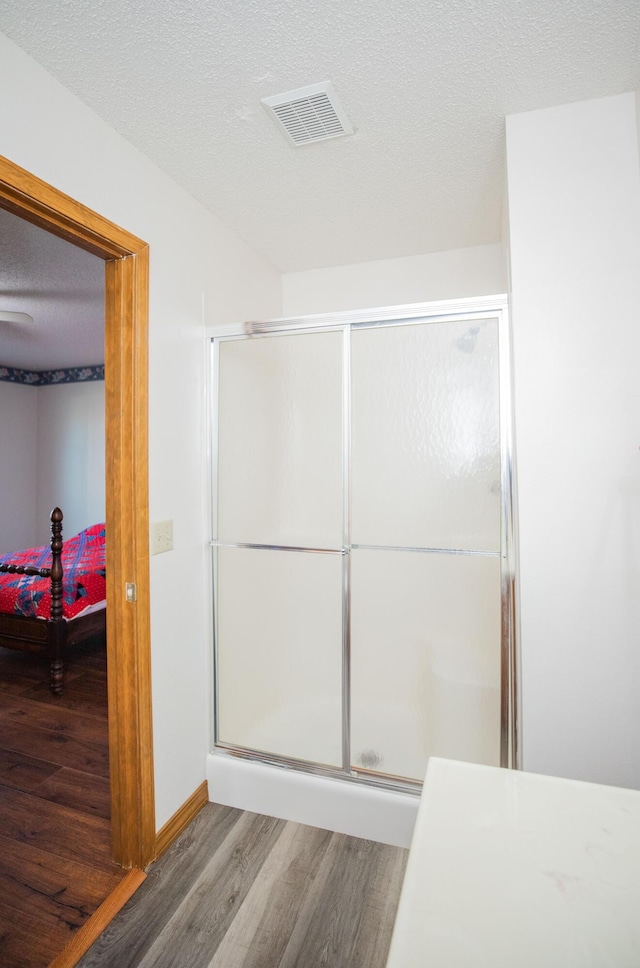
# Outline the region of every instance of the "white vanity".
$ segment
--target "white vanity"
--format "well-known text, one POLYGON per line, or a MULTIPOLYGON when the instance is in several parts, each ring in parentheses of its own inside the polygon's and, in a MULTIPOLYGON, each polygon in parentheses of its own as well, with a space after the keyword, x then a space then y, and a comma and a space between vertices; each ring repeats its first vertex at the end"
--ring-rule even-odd
POLYGON ((640 968, 640 791, 619 788, 442 759, 430 759, 386 968, 640 968))

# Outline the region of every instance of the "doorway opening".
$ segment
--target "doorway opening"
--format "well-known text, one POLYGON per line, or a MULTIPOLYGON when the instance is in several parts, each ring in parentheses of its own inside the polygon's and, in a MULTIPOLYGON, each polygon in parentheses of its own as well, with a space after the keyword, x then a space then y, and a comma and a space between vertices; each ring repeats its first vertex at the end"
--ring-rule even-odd
POLYGON ((0 157, 0 207, 105 260, 105 409, 107 572, 107 653, 109 705, 109 750, 111 781, 111 822, 114 859, 124 868, 146 867, 156 855, 151 702, 148 518, 148 247, 146 243, 4 158, 0 157), (126 599, 126 585, 135 586, 135 602, 126 599))

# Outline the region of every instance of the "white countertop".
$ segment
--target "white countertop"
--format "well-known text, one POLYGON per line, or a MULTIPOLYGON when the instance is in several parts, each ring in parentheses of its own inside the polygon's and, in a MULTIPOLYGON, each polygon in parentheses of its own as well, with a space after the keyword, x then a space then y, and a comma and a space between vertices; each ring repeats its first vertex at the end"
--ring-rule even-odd
POLYGON ((640 792, 619 788, 434 758, 430 759, 386 968, 588 968, 640 968, 640 792))

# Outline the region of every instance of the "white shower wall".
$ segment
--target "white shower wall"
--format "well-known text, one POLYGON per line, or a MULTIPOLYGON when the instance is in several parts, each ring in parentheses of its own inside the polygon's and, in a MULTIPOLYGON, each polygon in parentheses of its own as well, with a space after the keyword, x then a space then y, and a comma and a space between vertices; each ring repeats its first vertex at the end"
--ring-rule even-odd
POLYGON ((289 273, 283 275, 283 314, 293 316, 388 306, 491 295, 504 292, 507 288, 504 253, 500 243, 425 254, 289 273))

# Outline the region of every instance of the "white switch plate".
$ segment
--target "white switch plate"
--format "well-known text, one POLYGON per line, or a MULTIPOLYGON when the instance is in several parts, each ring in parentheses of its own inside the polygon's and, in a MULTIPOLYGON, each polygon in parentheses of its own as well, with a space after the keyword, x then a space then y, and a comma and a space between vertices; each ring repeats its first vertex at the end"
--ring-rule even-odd
POLYGON ((151 546, 150 551, 152 555, 159 554, 173 549, 173 520, 152 523, 151 528, 151 546))

